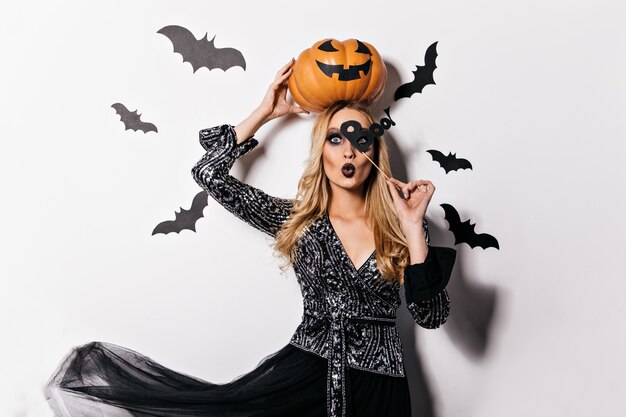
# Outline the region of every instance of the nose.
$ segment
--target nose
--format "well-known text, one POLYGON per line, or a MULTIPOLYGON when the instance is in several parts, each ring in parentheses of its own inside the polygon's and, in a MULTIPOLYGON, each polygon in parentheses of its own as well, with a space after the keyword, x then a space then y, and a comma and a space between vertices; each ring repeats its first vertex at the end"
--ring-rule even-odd
POLYGON ((356 154, 356 152, 352 144, 347 140, 345 140, 343 146, 343 153, 345 158, 350 159, 354 158, 356 154))

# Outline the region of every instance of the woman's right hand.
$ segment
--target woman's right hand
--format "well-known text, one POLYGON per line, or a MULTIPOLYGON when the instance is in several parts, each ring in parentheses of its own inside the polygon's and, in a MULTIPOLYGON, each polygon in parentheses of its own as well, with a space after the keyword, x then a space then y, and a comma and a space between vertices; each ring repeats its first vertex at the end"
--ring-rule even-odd
POLYGON ((308 111, 287 101, 286 96, 288 88, 288 80, 292 72, 295 61, 293 57, 289 62, 279 69, 273 82, 269 87, 259 107, 262 114, 266 115, 266 121, 274 119, 288 114, 301 113, 308 113, 308 111))
POLYGON ((280 69, 277 74, 274 81, 269 87, 260 105, 245 119, 236 126, 234 128, 237 138, 237 145, 252 137, 255 133, 262 125, 271 120, 288 114, 301 113, 308 113, 306 110, 296 105, 289 103, 286 98, 288 86, 288 79, 292 72, 292 68, 295 61, 293 57, 289 62, 280 69))

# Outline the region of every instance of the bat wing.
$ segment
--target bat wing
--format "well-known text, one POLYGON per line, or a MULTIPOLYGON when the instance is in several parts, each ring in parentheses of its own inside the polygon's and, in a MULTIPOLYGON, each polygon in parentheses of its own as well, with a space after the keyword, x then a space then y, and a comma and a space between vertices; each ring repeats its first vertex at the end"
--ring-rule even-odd
POLYGON ((114 103, 114 104, 110 106, 115 109, 117 114, 123 117, 127 117, 127 116, 130 112, 126 107, 126 106, 121 103, 114 103))
POLYGON ((157 128, 154 124, 141 121, 140 116, 136 110, 132 112, 129 111, 126 106, 121 103, 114 103, 111 107, 115 109, 117 114, 120 115, 121 120, 125 126, 125 130, 132 130, 136 131, 140 130, 146 133, 151 131, 158 132, 157 128))
POLYGON ((139 129, 143 131, 145 133, 152 131, 158 133, 158 130, 156 126, 152 123, 145 122, 141 122, 139 129))
POLYGON ((203 65, 210 69, 215 68, 219 68, 225 71, 230 68, 237 66, 242 67, 245 71, 246 67, 246 63, 242 53, 237 49, 228 47, 226 48, 216 48, 214 44, 215 37, 210 41, 207 40, 207 35, 204 36, 206 37, 200 40, 206 42, 206 59, 203 65))
POLYGON ((475 224, 471 224, 469 220, 461 222, 458 212, 453 206, 444 203, 440 205, 444 209, 445 217, 449 224, 449 230, 455 235, 455 244, 466 243, 472 248, 479 246, 485 249, 489 247, 494 247, 499 249, 499 244, 496 238, 489 234, 484 233, 480 234, 475 234, 475 224))
POLYGON ((412 95, 415 91, 413 83, 409 82, 411 83, 407 83, 403 84, 397 88, 394 94, 394 100, 396 101, 400 99, 401 98, 408 98, 412 96, 412 95))
POLYGON ((471 163, 466 159, 461 158, 457 158, 455 154, 449 153, 445 158, 444 162, 442 165, 446 171, 446 174, 453 170, 456 171, 460 169, 468 169, 466 168, 472 169, 471 163))
POLYGON ((115 109, 125 127, 125 130, 137 130, 137 127, 140 122, 139 114, 137 114, 137 110, 133 111, 134 112, 129 111, 127 107, 121 103, 114 103, 111 107, 115 109))
POLYGON ((414 80, 399 87, 394 94, 394 100, 397 100, 401 98, 409 98, 415 93, 421 93, 425 85, 436 84, 433 77, 434 70, 436 69, 436 59, 438 55, 436 49, 437 42, 435 42, 429 46, 426 51, 424 61, 424 66, 417 66, 417 70, 413 71, 414 76, 414 80))
POLYGON ((499 249, 499 244, 496 238, 490 234, 484 233, 479 234, 475 234, 475 236, 471 243, 468 242, 472 248, 478 246, 484 249, 490 247, 494 247, 499 249))
POLYGON ((459 231, 462 223, 461 222, 460 217, 457 210, 450 204, 443 203, 439 205, 444 209, 445 216, 445 220, 447 220, 449 225, 449 229, 455 236, 455 244, 460 243, 457 234, 459 231))
POLYGON ((164 221, 160 223, 156 226, 152 232, 152 236, 159 233, 163 234, 167 234, 174 231, 179 232, 178 228, 176 224, 176 221, 171 220, 165 221, 164 221))
POLYGON ((157 33, 164 35, 170 40, 173 46, 173 52, 181 54, 184 62, 189 62, 192 66, 194 74, 202 65, 199 65, 198 56, 201 52, 198 43, 198 41, 189 30, 181 26, 174 25, 170 25, 164 27, 157 31, 157 33))
POLYGON ((195 224, 197 220, 203 216, 203 210, 208 204, 208 196, 206 191, 202 191, 197 193, 192 202, 190 210, 186 210, 182 208, 180 212, 175 212, 175 220, 170 220, 159 223, 152 232, 152 235, 159 233, 167 234, 173 232, 178 233, 183 230, 191 230, 195 232, 195 224))
POLYGON ((181 208, 181 212, 175 212, 175 220, 170 220, 159 223, 153 230, 152 235, 159 233, 166 234, 173 232, 178 233, 183 230, 193 230, 195 233, 195 221, 192 222, 187 215, 187 211, 181 208))
POLYGON ((220 68, 224 71, 233 66, 240 66, 245 70, 245 61, 241 52, 233 48, 215 48, 214 44, 214 40, 208 41, 207 34, 200 40, 196 39, 192 33, 187 29, 183 27, 175 25, 170 25, 162 28, 157 32, 167 37, 172 43, 175 53, 180 53, 183 58, 183 62, 189 62, 192 66, 194 74, 200 67, 205 67, 209 69, 220 68))
POLYGON ((132 119, 133 115, 126 107, 126 106, 121 103, 114 103, 114 104, 110 106, 115 109, 117 115, 119 115, 121 120, 125 127, 125 130, 129 130, 130 128, 127 123, 128 121, 132 119))
POLYGON ((208 203, 208 195, 207 191, 203 190, 195 194, 189 213, 190 217, 194 222, 203 217, 203 210, 207 207, 208 203))
POLYGON ((448 155, 445 155, 441 152, 437 150, 427 150, 427 152, 430 153, 434 161, 438 162, 442 168, 446 171, 446 174, 453 170, 464 169, 472 169, 472 165, 467 159, 457 158, 456 154, 452 154, 450 151, 448 155))
POLYGON ((457 170, 460 169, 473 169, 472 165, 469 160, 462 158, 457 158, 455 163, 456 167, 455 169, 457 170))
POLYGON ((451 170, 452 170, 451 165, 456 159, 456 158, 450 158, 451 154, 447 155, 448 156, 445 155, 441 152, 437 150, 429 150, 426 152, 429 152, 433 158, 433 160, 439 163, 440 167, 441 167, 445 170, 446 174, 451 170))
POLYGON ((437 150, 433 149, 429 150, 426 151, 431 154, 433 161, 434 161, 438 162, 443 168, 443 162, 445 161, 446 157, 443 153, 437 150))

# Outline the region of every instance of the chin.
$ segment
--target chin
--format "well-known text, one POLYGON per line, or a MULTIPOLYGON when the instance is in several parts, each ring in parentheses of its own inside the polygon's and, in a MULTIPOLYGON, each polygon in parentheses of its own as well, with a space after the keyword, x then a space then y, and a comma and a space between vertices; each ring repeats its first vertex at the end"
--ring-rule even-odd
POLYGON ((355 190, 361 188, 364 184, 365 180, 361 180, 353 178, 344 178, 346 177, 342 178, 337 182, 335 182, 335 185, 341 188, 348 190, 355 190))

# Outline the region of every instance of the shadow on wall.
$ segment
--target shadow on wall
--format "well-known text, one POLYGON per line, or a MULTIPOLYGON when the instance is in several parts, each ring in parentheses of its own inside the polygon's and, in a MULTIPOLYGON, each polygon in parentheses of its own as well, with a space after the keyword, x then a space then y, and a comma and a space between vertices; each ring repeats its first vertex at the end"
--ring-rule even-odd
MULTIPOLYGON (((394 94, 396 90, 402 83, 400 76, 400 74, 395 66, 391 64, 386 60, 385 62, 387 70, 387 82, 382 96, 372 106, 372 110, 375 116, 383 114, 384 109, 391 106, 391 111, 393 112, 393 108, 396 102, 394 99, 394 94)), ((386 132, 384 137, 388 136, 386 132)), ((392 114, 392 120, 393 118, 393 113, 392 114)))
MULTIPOLYGON (((478 361, 486 356, 492 334, 492 326, 496 312, 497 298, 497 289, 473 282, 467 278, 464 269, 463 251, 455 247, 453 235, 447 230, 438 227, 432 220, 429 224, 429 232, 432 245, 452 247, 457 249, 457 257, 451 278, 447 288, 451 301, 451 311, 448 320, 439 331, 445 330, 452 341, 469 360, 478 361)), ((397 313, 397 323, 403 344, 405 365, 410 388, 412 415, 416 417, 436 417, 435 402, 422 362, 418 348, 418 327, 406 307, 403 288, 401 294, 402 304, 397 313)), ((385 140, 388 148, 391 166, 395 177, 405 183, 408 179, 408 172, 405 160, 393 136, 394 130, 385 133, 385 140)), ((388 81, 386 91, 380 102, 378 113, 388 106, 392 106, 391 112, 393 117, 393 92, 402 83, 395 67, 388 64, 388 81)), ((429 218, 438 210, 431 203, 429 207, 429 218)), ((439 213, 443 218, 443 209, 439 213)), ((399 124, 404 122, 395 120, 399 124)))
MULTIPOLYGON (((498 296, 496 287, 478 284, 467 278, 463 266, 466 262, 463 257, 464 252, 457 249, 457 257, 450 281, 447 287, 451 300, 451 313, 448 321, 444 326, 453 343, 472 361, 479 361, 486 355, 492 335, 492 327, 496 313, 498 296)), ((454 242, 447 230, 441 229, 431 222, 429 226, 431 241, 434 245, 454 247, 454 242)))
MULTIPOLYGON (((465 354, 467 358, 475 362, 484 358, 487 353, 492 334, 492 325, 496 312, 497 289, 473 283, 466 277, 462 267, 463 263, 462 252, 457 250, 457 257, 451 278, 447 288, 451 301, 451 311, 448 320, 441 329, 435 331, 445 330, 454 344, 465 354)), ((398 311, 397 321, 403 345, 406 369, 411 395, 412 415, 422 417, 437 417, 434 407, 434 400, 425 374, 417 344, 417 326, 406 308, 406 302, 402 291, 401 297, 403 305, 398 311)), ((443 246, 454 247, 454 243, 442 237, 448 234, 446 230, 438 229, 432 221, 428 225, 433 246, 443 246)))
MULTIPOLYGON (((466 278, 462 267, 463 263, 462 254, 457 248, 457 256, 455 266, 448 287, 449 294, 452 299, 451 314, 449 319, 445 326, 451 338, 468 357, 477 360, 483 356, 487 348, 497 300, 497 290, 492 287, 481 286, 471 282, 466 278)), ((393 129, 385 133, 385 140, 388 147, 391 166, 395 177, 404 182, 409 179, 405 160, 394 138, 393 129)), ((396 103, 393 99, 394 92, 403 82, 396 67, 387 62, 388 77, 387 86, 378 106, 380 114, 383 109, 396 103)), ((453 235, 449 231, 438 229, 434 222, 429 222, 429 228, 432 245, 455 247, 453 235)), ((428 209, 431 214, 439 211, 443 217, 443 211, 431 204, 428 209)), ((419 99, 420 94, 411 99, 419 99)), ((395 120, 399 124, 404 122, 395 120)), ((415 149, 420 152, 425 150, 415 149)))

